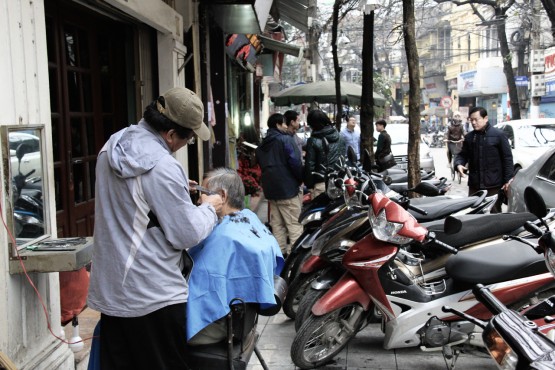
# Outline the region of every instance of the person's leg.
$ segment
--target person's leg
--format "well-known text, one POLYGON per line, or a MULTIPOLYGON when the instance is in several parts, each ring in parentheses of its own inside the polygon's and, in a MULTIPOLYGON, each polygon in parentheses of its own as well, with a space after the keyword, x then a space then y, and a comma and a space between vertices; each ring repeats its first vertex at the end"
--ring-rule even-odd
POLYGON ((314 188, 310 190, 312 194, 312 199, 314 199, 319 195, 324 192, 325 192, 325 184, 326 183, 323 182, 315 184, 314 188))
POLYGON ((113 317, 101 314, 100 343, 101 368, 118 370, 129 369, 186 369, 185 353, 186 343, 186 328, 185 303, 167 306, 142 317, 130 318, 113 317))
POLYGON ((272 233, 276 239, 278 243, 283 254, 287 253, 287 231, 284 220, 281 213, 279 201, 270 200, 270 225, 272 229, 272 233))
MULTIPOLYGON (((295 242, 301 235, 303 231, 303 227, 301 225, 298 220, 301 210, 301 203, 298 196, 296 196, 290 199, 281 201, 280 208, 282 217, 283 217, 289 238, 290 243, 292 246, 295 242)), ((287 246, 287 253, 290 253, 290 248, 287 246)))
MULTIPOLYGON (((491 213, 500 213, 502 212, 502 208, 503 198, 499 197, 498 197, 495 203, 490 212, 491 213)), ((501 190, 501 186, 497 188, 487 189, 487 195, 490 196, 494 195, 498 195, 500 190, 501 190)))

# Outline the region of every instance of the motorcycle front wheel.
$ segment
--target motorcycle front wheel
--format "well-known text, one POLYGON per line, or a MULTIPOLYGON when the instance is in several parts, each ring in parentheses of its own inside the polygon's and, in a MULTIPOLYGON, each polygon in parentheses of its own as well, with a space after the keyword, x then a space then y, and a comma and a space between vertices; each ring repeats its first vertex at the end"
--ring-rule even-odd
POLYGON ((302 369, 308 369, 320 366, 331 361, 356 335, 360 329, 364 320, 363 308, 359 305, 354 303, 340 308, 321 316, 315 316, 311 313, 296 335, 291 347, 291 357, 295 365, 302 369))
POLYGON ((285 300, 283 306, 283 311, 289 318, 294 319, 296 318, 296 314, 301 300, 306 293, 311 287, 312 282, 326 271, 322 269, 310 273, 304 274, 300 274, 293 280, 289 286, 285 300))
POLYGON ((298 308, 296 313, 295 322, 295 331, 299 331, 300 327, 303 325, 307 318, 311 314, 311 310, 313 306, 329 289, 323 289, 317 290, 310 287, 308 290, 299 302, 298 308))

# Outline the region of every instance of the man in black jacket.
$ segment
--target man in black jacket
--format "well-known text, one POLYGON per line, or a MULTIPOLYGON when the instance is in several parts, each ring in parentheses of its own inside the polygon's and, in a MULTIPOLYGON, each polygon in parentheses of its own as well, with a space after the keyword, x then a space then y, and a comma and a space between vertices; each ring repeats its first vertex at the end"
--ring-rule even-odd
POLYGON ((311 137, 307 140, 304 173, 304 183, 310 190, 313 199, 326 190, 325 181, 327 171, 335 169, 335 165, 346 152, 346 145, 344 139, 335 128, 326 113, 320 110, 311 110, 307 116, 307 123, 312 130, 311 137))
MULTIPOLYGON (((489 195, 499 194, 500 190, 507 191, 510 181, 513 176, 513 161, 510 143, 502 131, 491 126, 488 121, 487 112, 483 107, 475 107, 470 110, 469 120, 474 130, 465 135, 462 149, 455 159, 455 167, 461 174, 464 177, 467 170, 469 175, 468 183, 470 195, 479 190, 487 190, 489 195)), ((491 212, 496 213, 501 211, 502 198, 500 197, 493 208, 491 212)))
POLYGON ((287 131, 288 127, 282 114, 276 113, 269 117, 267 134, 260 146, 256 150, 256 155, 262 171, 261 179, 264 195, 269 202, 270 210, 270 224, 272 231, 280 246, 282 253, 286 256, 288 252, 287 237, 292 245, 302 233, 302 227, 298 220, 301 210, 302 201, 299 195, 299 187, 302 181, 302 165, 299 151, 293 138, 287 131))
POLYGON ((391 147, 391 138, 385 129, 387 124, 386 120, 378 120, 375 124, 376 131, 380 133, 379 134, 375 156, 376 162, 378 166, 378 169, 380 172, 392 167, 396 164, 392 156, 391 147), (389 161, 387 160, 387 156, 391 157, 389 161))

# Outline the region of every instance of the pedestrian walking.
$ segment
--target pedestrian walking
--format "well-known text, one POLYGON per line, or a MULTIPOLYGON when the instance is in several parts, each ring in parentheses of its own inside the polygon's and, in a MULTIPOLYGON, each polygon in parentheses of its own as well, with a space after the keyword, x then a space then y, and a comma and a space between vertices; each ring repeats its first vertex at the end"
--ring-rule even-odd
POLYGON ((346 144, 346 150, 345 155, 347 155, 347 151, 349 147, 352 147, 356 155, 357 160, 361 159, 360 158, 360 134, 356 129, 355 131, 356 125, 356 118, 353 116, 349 116, 346 127, 342 129, 340 133, 344 140, 346 144))
POLYGON ((298 220, 301 210, 302 201, 299 195, 299 188, 302 181, 302 165, 297 146, 293 138, 288 132, 288 127, 282 114, 276 113, 269 117, 267 134, 260 145, 256 150, 256 156, 262 170, 261 179, 261 184, 264 194, 270 206, 270 224, 273 233, 279 244, 283 255, 286 256, 289 252, 289 248, 287 238, 292 245, 302 233, 302 227, 298 220))
POLYGON ((202 140, 210 139, 210 132, 203 122, 204 106, 196 94, 186 88, 173 88, 163 94, 147 107, 140 122, 113 134, 98 154, 96 172, 94 244, 88 301, 88 306, 101 313, 100 338, 100 369, 155 369, 186 368, 184 349, 186 344, 185 327, 185 307, 188 295, 186 275, 190 257, 185 250, 196 245, 209 235, 218 220, 217 213, 222 205, 221 195, 201 195, 199 207, 193 204, 190 195, 190 182, 182 166, 172 154, 194 140, 196 134, 202 140))
POLYGON ((456 111, 457 112, 453 112, 453 116, 451 122, 447 130, 447 142, 448 140, 447 151, 448 165, 451 166, 452 160, 454 155, 458 154, 462 146, 462 142, 464 138, 465 132, 464 128, 462 124, 462 118, 460 112, 456 111))
POLYGON ((491 212, 496 213, 501 211, 501 205, 513 174, 513 161, 510 143, 504 133, 489 123, 486 109, 482 107, 475 107, 470 110, 470 116, 469 120, 473 128, 471 132, 465 135, 462 149, 455 159, 455 166, 463 178, 468 170, 469 196, 479 190, 487 190, 488 195, 500 194, 498 200, 491 212))

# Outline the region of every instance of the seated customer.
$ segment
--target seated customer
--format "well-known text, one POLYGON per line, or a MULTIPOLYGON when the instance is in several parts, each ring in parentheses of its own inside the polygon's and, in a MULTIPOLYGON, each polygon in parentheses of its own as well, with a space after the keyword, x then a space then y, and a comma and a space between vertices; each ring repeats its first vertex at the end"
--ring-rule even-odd
POLYGON ((189 344, 196 345, 215 343, 227 338, 225 317, 229 311, 229 302, 234 298, 239 298, 248 303, 258 303, 266 307, 277 304, 274 297, 274 275, 279 275, 284 262, 278 243, 271 233, 252 211, 243 208, 244 188, 242 181, 236 171, 225 168, 218 168, 206 174, 202 186, 220 194, 224 203, 219 213, 220 221, 209 236, 200 244, 188 250, 193 260, 194 264, 189 280, 189 295, 187 305, 187 339, 189 344))

